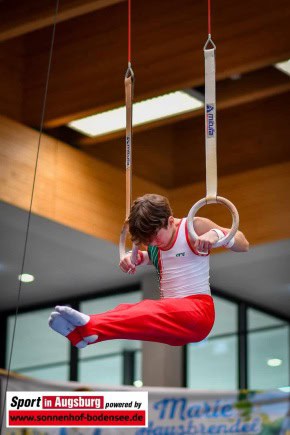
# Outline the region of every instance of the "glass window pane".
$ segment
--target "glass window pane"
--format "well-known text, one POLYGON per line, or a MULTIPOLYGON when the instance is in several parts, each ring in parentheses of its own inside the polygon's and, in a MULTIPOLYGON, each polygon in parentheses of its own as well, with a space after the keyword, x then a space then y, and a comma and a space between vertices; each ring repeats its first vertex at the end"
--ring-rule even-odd
POLYGON ((47 367, 35 369, 19 371, 19 373, 23 374, 23 375, 31 377, 45 380, 50 381, 65 381, 69 380, 69 365, 67 364, 63 364, 53 367, 47 367))
POLYGON ((116 355, 112 356, 98 358, 86 361, 84 360, 79 362, 79 381, 85 383, 97 384, 101 386, 107 386, 123 385, 123 360, 122 355, 116 355))
MULTIPOLYGON (((41 365, 46 365, 52 363, 65 363, 69 361, 69 350, 70 348, 68 340, 51 330, 48 325, 48 317, 53 309, 44 309, 21 314, 18 314, 11 366, 12 371, 26 367, 31 368, 41 365)), ((9 316, 8 321, 6 363, 7 365, 10 354, 11 343, 14 325, 14 316, 9 316)))
POLYGON ((232 336, 211 339, 207 339, 199 343, 193 343, 187 346, 188 355, 187 356, 187 387, 195 389, 208 390, 218 390, 237 389, 237 335, 232 336))
MULTIPOLYGON (((119 304, 135 303, 142 300, 142 294, 140 290, 136 292, 128 293, 99 298, 87 301, 81 303, 80 308, 81 311, 87 314, 95 314, 114 309, 119 304)), ((136 340, 111 340, 88 346, 79 351, 80 359, 96 356, 105 355, 115 353, 121 353, 125 350, 130 350, 141 349, 141 342, 136 340)))
POLYGON ((251 330, 255 329, 268 327, 280 325, 284 325, 287 323, 282 320, 273 316, 264 313, 254 309, 250 308, 249 310, 248 308, 248 329, 251 330))
POLYGON ((249 389, 269 389, 283 387, 289 385, 289 327, 282 327, 269 330, 250 333, 248 337, 249 355, 248 353, 249 375, 249 389))
POLYGON ((218 335, 232 333, 237 333, 237 304, 218 297, 214 295, 215 310, 216 314, 215 323, 213 328, 210 334, 211 337, 218 335))
POLYGON ((102 297, 88 300, 81 303, 81 309, 88 314, 95 314, 104 312, 108 310, 114 309, 117 305, 121 304, 134 303, 138 302, 142 300, 142 291, 134 291, 136 292, 124 293, 102 297))

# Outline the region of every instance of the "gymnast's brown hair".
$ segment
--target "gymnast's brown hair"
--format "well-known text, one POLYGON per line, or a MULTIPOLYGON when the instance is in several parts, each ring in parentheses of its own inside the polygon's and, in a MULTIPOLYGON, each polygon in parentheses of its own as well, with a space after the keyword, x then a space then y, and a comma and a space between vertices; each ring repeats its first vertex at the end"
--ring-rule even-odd
POLYGON ((167 228, 168 224, 168 218, 173 215, 171 207, 167 198, 157 194, 147 194, 136 199, 133 203, 128 220, 131 237, 132 242, 138 245, 143 244, 149 246, 150 242, 161 228, 167 228))

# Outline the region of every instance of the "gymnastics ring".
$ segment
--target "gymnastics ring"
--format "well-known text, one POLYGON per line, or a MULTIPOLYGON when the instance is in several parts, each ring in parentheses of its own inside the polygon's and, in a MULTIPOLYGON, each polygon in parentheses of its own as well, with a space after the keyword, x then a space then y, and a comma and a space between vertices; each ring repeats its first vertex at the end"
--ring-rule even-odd
MULTIPOLYGON (((122 261, 126 254, 126 239, 129 232, 129 227, 127 222, 125 222, 122 229, 120 236, 119 245, 119 251, 120 261, 122 261)), ((132 247, 131 262, 136 265, 137 265, 138 261, 138 248, 134 243, 132 247)))
MULTIPOLYGON (((229 233, 224 237, 216 242, 213 246, 214 248, 222 246, 227 244, 234 236, 238 230, 239 222, 239 215, 237 210, 233 203, 223 197, 217 196, 215 200, 210 200, 210 203, 217 203, 225 205, 231 212, 233 220, 231 229, 229 233)), ((208 203, 208 201, 205 197, 193 205, 189 212, 188 217, 188 229, 189 233, 195 242, 198 238, 198 236, 194 229, 193 221, 196 214, 198 210, 208 203)))

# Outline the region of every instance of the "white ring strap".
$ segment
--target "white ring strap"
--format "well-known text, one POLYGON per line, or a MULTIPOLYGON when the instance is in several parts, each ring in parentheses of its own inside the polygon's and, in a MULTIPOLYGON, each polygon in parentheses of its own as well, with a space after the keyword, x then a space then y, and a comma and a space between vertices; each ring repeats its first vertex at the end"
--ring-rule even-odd
POLYGON ((215 67, 215 47, 209 35, 209 38, 204 48, 205 70, 205 128, 206 162, 206 195, 207 203, 216 202, 217 192, 217 150, 216 111, 216 98, 215 67), (214 48, 206 48, 210 43, 214 48))
MULTIPOLYGON (((231 212, 233 220, 231 229, 229 234, 214 244, 213 247, 217 247, 229 242, 238 230, 239 221, 239 217, 237 209, 230 201, 225 198, 217 196, 217 145, 216 104, 216 78, 215 55, 216 47, 209 33, 208 39, 204 47, 205 71, 205 134, 206 156, 206 197, 198 201, 191 209, 188 215, 188 226, 189 232, 193 240, 197 240, 198 236, 194 229, 193 220, 198 210, 206 204, 215 203, 225 204, 231 212)), ((199 254, 204 255, 204 253, 199 254)))

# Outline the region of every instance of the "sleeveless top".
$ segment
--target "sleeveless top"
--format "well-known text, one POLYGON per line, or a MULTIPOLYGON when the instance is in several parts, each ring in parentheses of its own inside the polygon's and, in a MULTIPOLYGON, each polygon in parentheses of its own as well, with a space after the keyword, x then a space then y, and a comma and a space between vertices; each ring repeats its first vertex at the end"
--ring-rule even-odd
POLYGON ((148 251, 149 257, 158 272, 161 298, 181 298, 197 294, 210 294, 209 277, 209 255, 200 257, 190 245, 186 218, 183 218, 180 222, 176 232, 175 239, 169 249, 163 250, 155 246, 148 245, 148 251))

